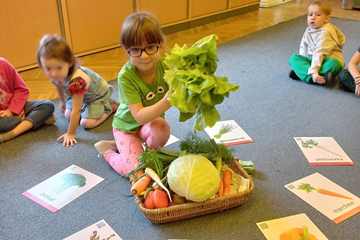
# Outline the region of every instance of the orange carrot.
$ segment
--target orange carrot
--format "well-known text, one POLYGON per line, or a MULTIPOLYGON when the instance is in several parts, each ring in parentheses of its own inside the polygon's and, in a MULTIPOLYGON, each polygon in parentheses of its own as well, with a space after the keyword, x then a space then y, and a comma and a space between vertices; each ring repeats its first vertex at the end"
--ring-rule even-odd
POLYGON ((141 192, 145 191, 149 184, 150 184, 151 180, 151 178, 147 175, 145 175, 145 176, 138 180, 131 188, 131 192, 132 194, 137 196, 140 195, 141 192))
MULTIPOLYGON (((144 169, 139 169, 141 170, 136 171, 136 175, 138 179, 141 175, 145 174, 144 173, 144 169)), ((134 169, 138 168, 142 163, 140 162, 136 162, 134 167, 136 167, 134 169)))
POLYGON ((351 198, 346 196, 333 192, 323 189, 317 189, 317 192, 322 194, 336 197, 348 199, 353 199, 351 198))
POLYGON ((221 197, 219 196, 223 196, 224 192, 224 180, 225 179, 221 178, 220 184, 218 192, 218 196, 221 197))
POLYGON ((341 194, 330 191, 323 189, 317 189, 311 186, 310 184, 306 183, 300 183, 302 184, 298 185, 298 190, 303 190, 309 193, 314 190, 321 194, 322 194, 335 197, 343 198, 348 199, 353 199, 346 196, 342 195, 341 194))
POLYGON ((225 170, 223 175, 224 187, 224 196, 229 195, 231 186, 232 172, 229 170, 225 170))

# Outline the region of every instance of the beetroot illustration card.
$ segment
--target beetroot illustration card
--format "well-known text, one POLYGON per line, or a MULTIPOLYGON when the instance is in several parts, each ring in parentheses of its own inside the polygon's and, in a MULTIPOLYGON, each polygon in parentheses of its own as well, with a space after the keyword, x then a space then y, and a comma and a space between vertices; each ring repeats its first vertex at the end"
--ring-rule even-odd
POLYGON ((332 137, 295 137, 294 139, 311 165, 356 165, 352 161, 332 137))
POLYGON ((295 215, 277 219, 261 222, 257 223, 257 225, 264 235, 268 240, 279 240, 298 239, 321 240, 329 240, 326 237, 308 217, 306 214, 302 213, 302 214, 295 215))
POLYGON ((337 224, 343 221, 360 212, 360 199, 340 186, 336 184, 322 175, 318 173, 314 173, 314 174, 296 181, 289 184, 285 185, 285 187, 323 214, 337 224))
POLYGON ((79 240, 84 239, 89 240, 87 239, 94 240, 122 240, 115 232, 105 221, 106 220, 102 220, 98 222, 74 234, 62 240, 79 240))
POLYGON ((71 166, 51 177, 30 189, 24 192, 23 195, 34 201, 49 210, 54 213, 92 188, 99 183, 104 180, 104 179, 77 166, 71 164, 71 166))
POLYGON ((220 121, 216 123, 213 127, 209 128, 209 127, 205 128, 206 133, 210 136, 209 137, 214 139, 217 144, 223 144, 226 146, 234 145, 239 144, 250 143, 254 142, 240 126, 233 120, 229 120, 225 121, 220 121))

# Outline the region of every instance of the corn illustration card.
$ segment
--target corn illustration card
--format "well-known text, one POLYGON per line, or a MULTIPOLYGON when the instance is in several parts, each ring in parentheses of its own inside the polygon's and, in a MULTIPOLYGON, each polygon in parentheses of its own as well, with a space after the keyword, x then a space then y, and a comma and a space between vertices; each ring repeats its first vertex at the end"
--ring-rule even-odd
POLYGON ((295 215, 277 219, 261 222, 257 223, 257 225, 266 238, 268 240, 279 240, 298 239, 321 240, 329 240, 326 237, 308 217, 306 214, 302 213, 302 214, 295 215))
POLYGON ((336 184, 319 173, 315 173, 311 175, 286 185, 284 186, 292 192, 330 219, 337 224, 356 214, 360 212, 360 199, 340 186, 336 184))
POLYGON ((23 195, 34 201, 49 210, 54 213, 92 188, 99 183, 104 180, 104 179, 77 166, 71 164, 71 166, 51 177, 30 189, 24 192, 23 195))
POLYGON ((62 240, 79 240, 84 239, 89 240, 87 239, 94 240, 122 240, 115 232, 105 221, 106 220, 102 220, 98 222, 74 234, 62 240))
POLYGON ((206 133, 208 134, 210 138, 213 138, 217 144, 223 144, 226 146, 239 144, 250 143, 254 142, 244 130, 233 120, 228 120, 226 121, 220 121, 216 123, 213 127, 209 128, 209 127, 205 128, 206 133))
POLYGON ((356 165, 352 161, 337 143, 334 138, 330 137, 295 137, 294 139, 309 162, 311 166, 312 165, 356 165))

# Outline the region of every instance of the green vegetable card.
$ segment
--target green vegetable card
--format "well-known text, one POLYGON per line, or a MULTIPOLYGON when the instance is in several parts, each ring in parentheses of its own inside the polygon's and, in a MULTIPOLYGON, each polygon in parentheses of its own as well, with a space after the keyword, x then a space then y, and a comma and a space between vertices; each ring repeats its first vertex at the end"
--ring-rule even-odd
POLYGON ((222 121, 216 122, 216 123, 213 127, 209 127, 205 128, 206 133, 210 136, 209 137, 214 139, 217 144, 223 144, 226 146, 246 143, 250 143, 254 142, 244 130, 233 120, 229 120, 227 121, 222 121))
POLYGON ((71 164, 71 166, 44 181, 30 189, 24 192, 23 195, 34 201, 49 210, 54 213, 92 188, 99 183, 104 180, 104 179, 77 166, 71 164))

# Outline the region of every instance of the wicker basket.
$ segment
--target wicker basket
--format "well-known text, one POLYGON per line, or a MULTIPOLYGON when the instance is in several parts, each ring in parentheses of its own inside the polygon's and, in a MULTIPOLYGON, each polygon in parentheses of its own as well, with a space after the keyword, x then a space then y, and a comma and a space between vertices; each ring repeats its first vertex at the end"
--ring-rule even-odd
POLYGON ((140 199, 141 198, 136 198, 135 201, 138 205, 141 210, 143 215, 152 223, 163 223, 175 221, 199 216, 214 212, 223 211, 223 210, 238 206, 247 201, 251 194, 254 189, 254 183, 251 176, 250 177, 235 158, 228 163, 229 167, 236 173, 250 180, 250 188, 244 192, 238 193, 234 193, 226 196, 218 197, 203 202, 195 203, 188 203, 176 205, 164 208, 154 209, 146 209, 140 199))

